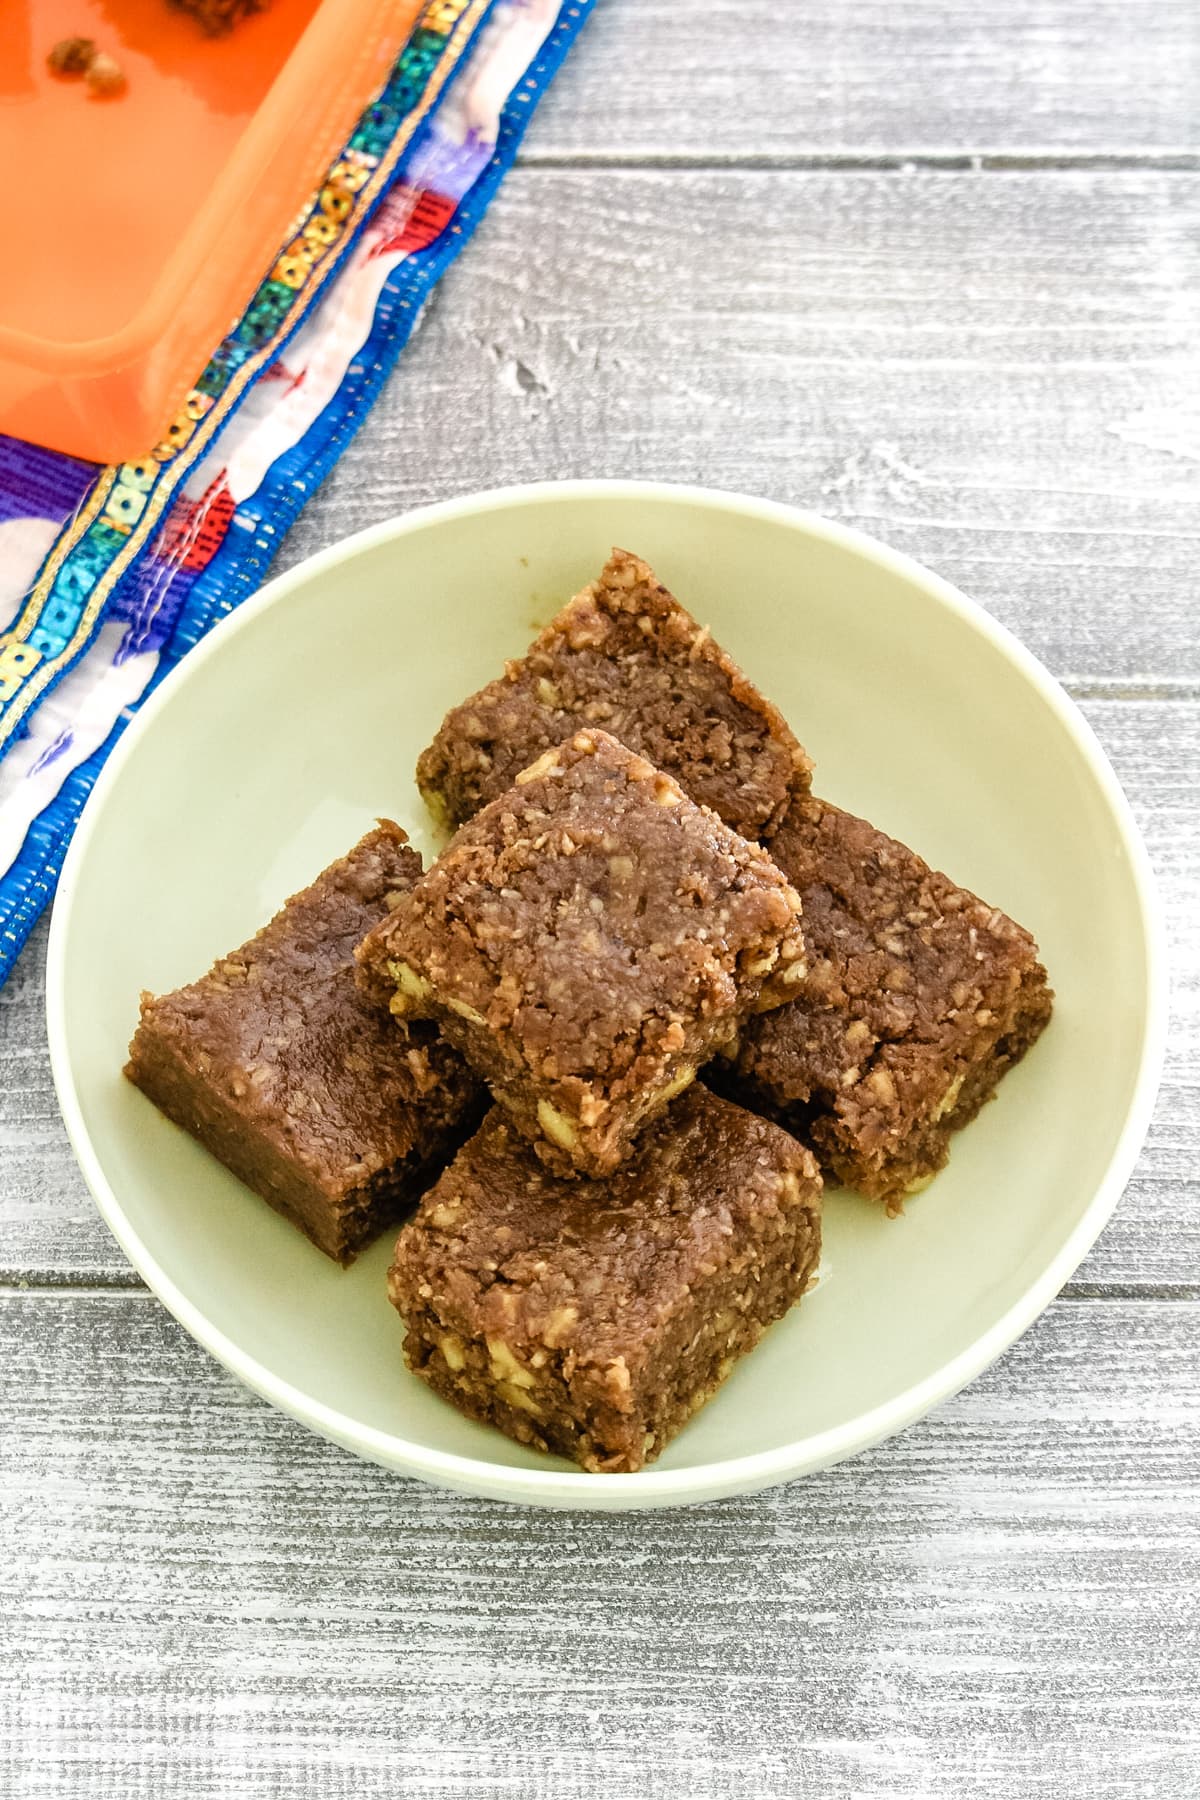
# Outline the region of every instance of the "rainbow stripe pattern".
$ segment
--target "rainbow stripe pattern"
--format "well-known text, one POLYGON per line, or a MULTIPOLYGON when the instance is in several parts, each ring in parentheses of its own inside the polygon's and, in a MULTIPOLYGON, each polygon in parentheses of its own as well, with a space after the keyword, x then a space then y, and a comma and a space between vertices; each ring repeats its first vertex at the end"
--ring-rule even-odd
POLYGON ((201 636, 259 586, 287 528, 354 434, 406 342, 427 294, 468 238, 516 153, 526 122, 596 0, 430 0, 389 76, 292 229, 251 301, 156 444, 140 460, 103 468, 0 437, 0 984, 51 896, 76 822, 110 750, 142 702, 201 636))

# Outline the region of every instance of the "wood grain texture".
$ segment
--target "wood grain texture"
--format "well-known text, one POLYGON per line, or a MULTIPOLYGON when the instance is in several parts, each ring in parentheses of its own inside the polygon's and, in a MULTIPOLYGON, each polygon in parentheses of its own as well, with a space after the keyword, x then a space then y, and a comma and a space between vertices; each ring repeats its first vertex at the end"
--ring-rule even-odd
POLYGON ((0 1408, 7 1508, 0 1530, 0 1566, 22 1572, 4 1607, 7 1656, 0 1670, 0 1796, 293 1800, 387 1794, 446 1800, 768 1800, 813 1795, 825 1800, 1014 1800, 1076 1792, 1105 1800, 1193 1800, 1200 1747, 1200 1652, 1193 1609, 1200 1576, 1200 1305, 1061 1302, 974 1387, 899 1438, 841 1467, 762 1496, 660 1515, 541 1514, 456 1498, 401 1481, 311 1437, 227 1379, 148 1296, 10 1295, 0 1306, 0 1356, 13 1376, 0 1408))
POLYGON ((1200 683, 1200 634, 1193 628, 1200 465, 1200 175, 1024 173, 986 176, 520 170, 503 190, 469 257, 453 269, 370 422, 369 450, 348 455, 289 537, 284 566, 352 529, 436 497, 519 480, 605 475, 693 481, 790 500, 862 526, 955 580, 1016 631, 1062 680, 1093 685, 1200 683))
MULTIPOLYGON (((1196 1157, 1200 1128, 1200 1093, 1194 1083, 1200 1025, 1200 702, 1085 701, 1083 710, 1105 745, 1142 825, 1161 886, 1171 934, 1175 983, 1167 1075, 1151 1135, 1118 1214, 1079 1272, 1079 1281, 1123 1288, 1200 1284, 1200 1193, 1196 1157)), ((127 1263, 91 1204, 61 1124, 49 1070, 44 1027, 44 926, 0 996, 0 1280, 48 1282, 134 1282, 127 1263)), ((137 1003, 131 995, 131 1024, 137 1003)))
POLYGON ((449 274, 370 422, 284 547, 285 566, 361 525, 422 502, 511 480, 598 473, 692 480, 791 499, 863 526, 951 577, 1018 633, 1084 703, 1146 831, 1172 930, 1174 999, 1167 1077, 1149 1141, 1115 1219, 1061 1301, 972 1388, 888 1445, 788 1489, 684 1512, 624 1517, 523 1513, 406 1484, 314 1439, 228 1380, 140 1287, 91 1207, 56 1113, 42 1026, 44 930, 0 996, 0 1800, 800 1800, 1193 1800, 1200 1788, 1200 1085, 1200 654, 1195 575, 1200 492, 1200 163, 1196 135, 1200 19, 1192 0, 915 0, 902 8, 877 0, 601 0, 468 255, 449 274))
POLYGON ((1191 0, 1014 0, 985 9, 971 0, 914 0, 902 7, 881 0, 781 0, 773 6, 747 6, 739 0, 601 0, 580 47, 545 101, 527 154, 679 155, 813 154, 1160 153, 1196 149, 1196 96, 1200 73, 1200 27, 1191 0))

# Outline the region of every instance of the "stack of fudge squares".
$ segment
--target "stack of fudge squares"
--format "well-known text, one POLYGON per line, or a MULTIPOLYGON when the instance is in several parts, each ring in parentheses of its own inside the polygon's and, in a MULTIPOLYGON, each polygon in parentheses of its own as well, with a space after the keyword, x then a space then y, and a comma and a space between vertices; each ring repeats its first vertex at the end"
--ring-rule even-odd
POLYGON ((1047 1024, 1052 998, 1030 934, 876 828, 812 795, 812 763, 781 716, 636 556, 620 552, 494 683, 451 712, 417 766, 418 786, 451 840, 427 870, 398 827, 385 821, 201 981, 163 997, 145 995, 126 1073, 152 1101, 341 1264, 406 1214, 387 1279, 410 1369, 467 1415, 597 1472, 635 1471, 657 1455, 748 1350, 812 1285, 820 1256, 822 1177, 858 1190, 893 1214, 946 1163, 951 1134, 969 1121, 1047 1024))

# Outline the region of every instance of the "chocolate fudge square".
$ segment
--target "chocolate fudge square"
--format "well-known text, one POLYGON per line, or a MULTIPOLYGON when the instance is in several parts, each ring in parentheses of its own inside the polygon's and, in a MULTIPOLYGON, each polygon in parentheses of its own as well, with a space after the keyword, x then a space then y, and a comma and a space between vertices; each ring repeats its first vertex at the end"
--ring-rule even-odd
POLYGON ((904 1196, 923 1188, 948 1159, 950 1135, 973 1118, 1004 1075, 1026 1052, 1049 1021, 1053 997, 1032 936, 1006 915, 927 866, 918 855, 860 819, 812 796, 795 804, 772 845, 772 853, 802 895, 808 969, 792 1005, 748 1024, 741 1036, 731 1082, 714 1075, 722 1088, 798 1130, 815 1149, 827 1174, 898 1211, 904 1196))
POLYGON ((543 1167, 497 1108, 443 1174, 399 1236, 388 1291, 406 1322, 405 1354, 412 1371, 463 1412, 541 1450, 555 1450, 594 1472, 635 1471, 654 1458, 719 1386, 736 1360, 803 1294, 815 1271, 820 1249, 820 1178, 812 1155, 784 1131, 695 1085, 648 1134, 636 1158, 603 1183, 560 1180, 543 1167))
POLYGON ((780 714, 638 558, 618 548, 597 580, 566 605, 520 660, 509 662, 504 675, 448 714, 434 741, 418 760, 417 781, 433 812, 456 827, 508 788, 522 768, 584 726, 599 726, 675 778, 694 801, 711 807, 731 828, 750 838, 768 836, 780 821, 794 792, 808 791, 811 763, 780 714))
POLYGON ((359 955, 379 986, 393 986, 392 1008, 405 1018, 433 1017, 548 1162, 562 1173, 601 1175, 620 1166, 641 1127, 689 1083, 697 1070, 757 1007, 780 1004, 794 992, 804 970, 798 897, 768 855, 688 799, 674 780, 600 731, 585 731, 543 754, 506 793, 471 820, 364 944, 359 955))
POLYGON ((254 939, 217 963, 201 980, 162 997, 145 994, 125 1073, 154 1103, 333 1259, 345 1265, 379 1232, 399 1219, 478 1115, 478 1083, 430 1025, 404 1026, 373 1005, 355 983, 353 948, 421 874, 421 863, 400 827, 385 821, 286 905, 254 939))

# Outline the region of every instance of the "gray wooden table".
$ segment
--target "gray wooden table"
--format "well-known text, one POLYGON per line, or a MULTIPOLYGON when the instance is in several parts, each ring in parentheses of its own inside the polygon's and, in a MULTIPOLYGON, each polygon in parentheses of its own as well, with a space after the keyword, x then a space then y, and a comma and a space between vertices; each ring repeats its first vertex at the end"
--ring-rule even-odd
POLYGON ((688 479, 791 499, 864 526, 956 580, 1017 632, 1078 697, 1126 785, 1157 866, 1174 941, 1175 1003, 1166 1081, 1150 1139, 1114 1222, 1061 1298, 997 1367, 905 1436, 831 1472, 754 1499, 631 1518, 525 1513, 436 1493, 357 1462, 264 1407, 211 1363, 136 1280, 93 1212, 58 1122, 42 1030, 44 933, 0 996, 0 1586, 0 1796, 249 1800, 381 1795, 578 1800, 1079 1796, 1192 1800, 1200 1791, 1200 1218, 1197 1184, 1200 951, 1200 155, 1200 17, 1192 0, 856 1, 602 0, 478 238, 446 281, 375 414, 283 549, 286 563, 411 504, 504 481, 593 473, 688 479))

